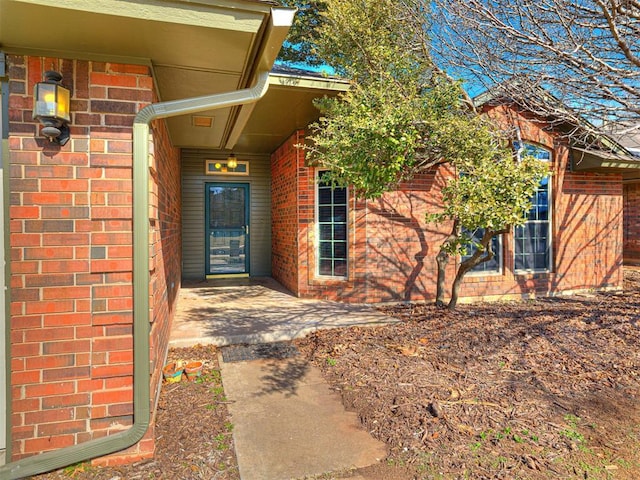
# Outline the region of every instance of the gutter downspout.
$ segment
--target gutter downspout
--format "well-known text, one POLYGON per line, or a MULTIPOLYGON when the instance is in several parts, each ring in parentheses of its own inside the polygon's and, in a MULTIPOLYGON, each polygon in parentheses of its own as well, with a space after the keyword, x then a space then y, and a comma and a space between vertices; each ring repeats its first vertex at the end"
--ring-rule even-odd
POLYGON ((256 102, 265 94, 268 88, 269 71, 259 73, 257 84, 252 88, 207 96, 166 102, 148 105, 136 115, 133 127, 133 141, 134 145, 133 160, 133 289, 134 293, 133 318, 134 354, 134 424, 126 431, 58 450, 47 452, 0 467, 0 478, 10 480, 34 475, 119 451, 135 444, 144 436, 150 424, 149 311, 149 225, 148 221, 149 203, 148 195, 149 173, 149 125, 153 120, 256 102))
POLYGON ((6 61, 4 52, 0 51, 0 202, 0 224, 3 228, 4 233, 0 235, 0 323, 0 359, 4 359, 5 363, 0 372, 0 435, 0 465, 6 463, 11 451, 11 440, 9 432, 9 419, 11 415, 11 398, 9 386, 11 375, 11 363, 8 356, 8 346, 10 342, 10 324, 5 320, 10 318, 10 291, 7 287, 10 283, 10 271, 8 259, 10 258, 9 246, 9 228, 7 228, 6 221, 9 217, 9 177, 8 173, 9 157, 8 137, 9 127, 8 108, 9 92, 8 79, 6 75, 6 61))
POLYGON ((0 480, 14 480, 50 471, 122 450, 135 444, 142 439, 150 424, 149 294, 149 133, 150 124, 153 120, 258 102, 266 93, 269 86, 269 71, 284 39, 271 38, 274 27, 283 27, 287 30, 281 33, 284 38, 292 23, 295 9, 281 8, 272 8, 269 28, 266 35, 264 56, 271 57, 262 65, 255 85, 251 88, 192 98, 149 104, 135 116, 133 127, 133 301, 134 377, 133 393, 134 405, 134 423, 128 430, 115 434, 57 450, 47 452, 0 466, 0 480))
POLYGON ((4 465, 0 470, 0 479, 13 480, 57 469, 73 464, 119 451, 129 447, 141 440, 149 427, 150 419, 149 312, 149 201, 148 197, 149 173, 149 125, 153 120, 256 102, 267 92, 269 71, 259 73, 257 84, 252 88, 224 93, 148 105, 136 115, 133 127, 133 264, 133 292, 134 380, 133 394, 134 400, 134 424, 126 431, 58 450, 47 452, 4 465))

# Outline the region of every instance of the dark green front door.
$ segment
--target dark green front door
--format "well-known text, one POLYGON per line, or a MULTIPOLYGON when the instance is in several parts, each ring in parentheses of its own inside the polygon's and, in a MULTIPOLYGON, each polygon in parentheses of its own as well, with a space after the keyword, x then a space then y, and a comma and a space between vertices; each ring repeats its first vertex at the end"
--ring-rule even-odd
POLYGON ((249 184, 243 183, 206 183, 206 275, 212 275, 249 274, 249 184))

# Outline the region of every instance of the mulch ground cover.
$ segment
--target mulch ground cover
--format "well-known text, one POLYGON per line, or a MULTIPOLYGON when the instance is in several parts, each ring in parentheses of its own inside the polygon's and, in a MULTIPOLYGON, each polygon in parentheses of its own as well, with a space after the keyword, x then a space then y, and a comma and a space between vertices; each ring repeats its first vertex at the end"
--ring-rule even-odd
POLYGON ((169 350, 168 362, 177 361, 183 363, 199 360, 204 362, 201 376, 191 383, 187 381, 186 375, 182 376, 181 382, 163 384, 159 399, 156 421, 156 454, 154 458, 126 466, 101 468, 84 463, 34 478, 40 480, 59 480, 72 478, 80 480, 135 480, 160 479, 183 480, 239 480, 232 435, 233 425, 227 411, 227 402, 221 382, 216 348, 212 346, 197 346, 190 348, 178 348, 169 350))
MULTIPOLYGON (((320 478, 347 478, 359 474, 374 480, 425 479, 640 479, 640 271, 627 270, 624 294, 606 293, 520 302, 462 305, 454 312, 428 305, 411 304, 383 307, 384 312, 401 320, 398 324, 372 328, 360 327, 319 332, 295 342, 304 359, 320 368, 332 388, 341 395, 347 409, 357 412, 364 428, 389 446, 389 458, 370 468, 320 478)), ((143 479, 239 479, 232 443, 232 420, 228 416, 214 347, 171 350, 171 360, 206 360, 203 376, 199 382, 167 384, 162 389, 156 429, 158 445, 156 458, 128 467, 100 469, 83 464, 37 478, 41 480, 68 478, 108 480, 143 479)))
POLYGON ((377 328, 358 328, 320 332, 298 342, 298 346, 319 366, 332 386, 341 393, 345 407, 357 412, 364 427, 391 448, 387 463, 405 467, 406 478, 483 479, 611 478, 640 479, 640 273, 631 270, 626 277, 626 294, 597 294, 567 298, 553 298, 524 302, 465 305, 452 312, 432 306, 411 304, 384 308, 385 312, 404 321, 396 325, 377 328))

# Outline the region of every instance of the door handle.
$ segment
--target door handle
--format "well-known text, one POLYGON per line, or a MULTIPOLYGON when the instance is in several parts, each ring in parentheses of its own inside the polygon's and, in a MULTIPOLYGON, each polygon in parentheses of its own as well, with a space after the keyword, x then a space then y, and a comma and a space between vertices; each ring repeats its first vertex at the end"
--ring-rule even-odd
POLYGON ((249 225, 245 225, 244 227, 245 231, 245 234, 248 235, 249 235, 249 225))

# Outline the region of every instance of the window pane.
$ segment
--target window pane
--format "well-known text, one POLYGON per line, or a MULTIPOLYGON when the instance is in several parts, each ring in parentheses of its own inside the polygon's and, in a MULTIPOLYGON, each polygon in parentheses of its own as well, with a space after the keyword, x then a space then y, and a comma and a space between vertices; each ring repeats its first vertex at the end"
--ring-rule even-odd
POLYGON ((227 228, 237 228, 245 225, 245 193, 243 188, 239 187, 216 187, 209 187, 210 215, 210 228, 214 229, 227 228))
POLYGON ((521 151, 521 153, 527 155, 532 156, 540 160, 547 161, 551 161, 551 151, 539 146, 531 144, 526 143, 522 144, 519 142, 513 142, 513 146, 516 151, 521 151))
POLYGON ((546 222, 540 222, 539 224, 539 228, 538 233, 539 231, 539 236, 545 238, 549 237, 549 223, 545 221, 546 222))
POLYGON ((332 240, 332 225, 330 224, 323 224, 319 225, 319 238, 321 241, 324 240, 332 240))
POLYGON ((324 223, 327 222, 332 222, 333 220, 332 211, 332 207, 330 206, 322 206, 318 208, 319 217, 319 221, 324 223))
POLYGON ((332 243, 328 242, 321 242, 320 245, 320 258, 328 259, 332 259, 333 253, 332 243))
MULTIPOLYGON (((339 187, 332 187, 327 183, 319 182, 317 189, 318 213, 318 233, 319 237, 318 246, 318 274, 329 276, 347 276, 347 224, 347 189, 339 187)), ((322 179, 322 172, 318 175, 322 179)))
POLYGON ((329 188, 319 188, 318 197, 319 206, 320 205, 324 205, 331 204, 331 189, 329 188))
MULTIPOLYGON (((500 270, 500 266, 501 246, 500 237, 498 236, 492 238, 491 246, 495 255, 491 260, 475 266, 471 271, 474 272, 495 272, 500 270)), ((460 259, 463 261, 471 257, 476 251, 476 247, 471 243, 467 248, 467 254, 460 259)), ((476 241, 480 241, 484 233, 484 229, 478 229, 472 236, 476 241)), ((471 232, 464 232, 468 234, 471 232)))
POLYGON ((346 204, 346 189, 342 188, 336 188, 333 190, 334 194, 333 203, 336 204, 346 204))
POLYGON ((546 254, 548 246, 547 239, 545 238, 539 238, 541 239, 537 239, 535 246, 535 252, 538 253, 544 253, 546 254))
POLYGON ((516 238, 514 245, 515 247, 516 259, 518 255, 523 253, 524 249, 523 244, 523 242, 521 238, 516 238))
POLYGON ((544 220, 542 221, 548 220, 548 209, 546 205, 544 206, 540 206, 538 209, 537 219, 540 220, 544 220))
POLYGON ((346 260, 336 260, 334 263, 334 271, 333 275, 338 276, 347 276, 347 264, 346 260))
POLYGON ((547 256, 544 254, 536 254, 534 257, 534 268, 537 269, 545 269, 547 265, 547 256))
POLYGON ((319 271, 320 275, 324 275, 331 276, 332 274, 332 260, 320 260, 319 265, 319 271))

